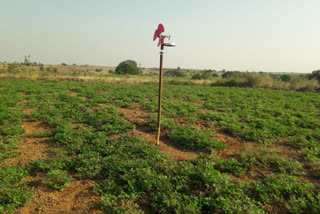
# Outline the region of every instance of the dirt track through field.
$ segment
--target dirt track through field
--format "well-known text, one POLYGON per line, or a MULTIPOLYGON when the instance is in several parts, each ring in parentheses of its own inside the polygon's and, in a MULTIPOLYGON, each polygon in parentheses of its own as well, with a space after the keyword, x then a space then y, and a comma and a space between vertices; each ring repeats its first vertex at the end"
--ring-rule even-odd
MULTIPOLYGON (((81 213, 90 213, 98 214, 103 213, 98 206, 98 201, 100 200, 100 196, 94 194, 92 190, 96 182, 91 180, 80 180, 77 176, 73 176, 75 179, 69 183, 69 185, 63 189, 59 190, 54 190, 47 185, 43 185, 42 181, 44 176, 43 172, 36 175, 29 176, 21 181, 34 188, 35 188, 35 195, 28 204, 21 208, 16 209, 13 213, 21 213, 25 214, 42 213, 50 214, 61 213, 72 213, 76 214, 81 213)), ((21 154, 11 160, 10 165, 25 165, 32 161, 39 160, 49 155, 47 152, 51 143, 46 137, 28 137, 35 134, 39 134, 47 132, 51 132, 54 130, 48 128, 43 122, 40 121, 36 122, 26 122, 21 126, 25 131, 26 136, 22 137, 18 144, 18 148, 13 152, 18 152, 21 154)), ((22 113, 28 114, 35 109, 24 109, 22 113)), ((26 100, 22 101, 24 107, 27 103, 26 100)))
MULTIPOLYGON (((47 127, 40 121, 36 122, 26 122, 21 125, 21 128, 23 128, 25 133, 22 137, 18 144, 16 149, 12 150, 12 152, 19 153, 19 155, 13 158, 8 159, 10 165, 25 165, 32 161, 38 160, 47 155, 47 151, 51 142, 45 137, 33 137, 32 134, 36 134, 40 135, 51 130, 47 127)), ((27 114, 34 109, 24 109, 22 113, 27 114)), ((19 102, 25 107, 27 103, 27 100, 22 100, 24 101, 19 102)), ((26 97, 28 95, 22 94, 23 97, 26 97)))
MULTIPOLYGON (((145 125, 144 126, 145 118, 148 114, 148 112, 142 110, 138 107, 137 109, 130 109, 120 108, 120 112, 124 114, 123 118, 136 125, 136 130, 135 128, 132 132, 133 135, 141 137, 154 144, 156 144, 156 132, 152 131, 150 127, 149 127, 145 125)), ((158 146, 158 150, 164 153, 169 155, 172 159, 179 161, 184 160, 189 160, 194 158, 198 156, 198 154, 194 152, 186 151, 181 150, 175 147, 170 140, 166 135, 167 134, 162 133, 160 137, 159 145, 158 146)))

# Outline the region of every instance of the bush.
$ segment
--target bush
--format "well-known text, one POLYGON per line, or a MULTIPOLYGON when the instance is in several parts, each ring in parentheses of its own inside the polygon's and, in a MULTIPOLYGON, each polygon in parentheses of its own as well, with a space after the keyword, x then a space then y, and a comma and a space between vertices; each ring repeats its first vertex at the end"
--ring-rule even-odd
POLYGON ((141 74, 141 72, 139 68, 137 67, 137 63, 135 61, 131 60, 127 60, 122 62, 116 67, 115 72, 117 74, 129 74, 134 75, 141 74))
POLYGON ((16 63, 11 63, 13 64, 9 64, 7 68, 7 71, 10 73, 18 73, 21 67, 20 65, 16 63))
POLYGON ((201 78, 201 74, 197 73, 199 74, 194 74, 192 77, 192 79, 196 80, 200 80, 201 78))
POLYGON ((291 78, 291 76, 286 74, 285 75, 281 75, 280 78, 283 82, 290 82, 291 78))
POLYGON ((46 68, 47 73, 48 72, 57 73, 58 71, 56 67, 50 66, 46 68))
POLYGON ((102 72, 104 70, 101 68, 98 69, 98 68, 94 71, 98 72, 102 72))
POLYGON ((192 79, 197 80, 203 79, 205 80, 211 78, 209 77, 213 77, 212 76, 211 72, 212 73, 209 69, 208 71, 204 71, 200 74, 201 73, 194 74, 192 77, 192 79))
POLYGON ((316 70, 311 72, 313 73, 310 75, 310 79, 315 79, 320 81, 320 70, 316 70))
POLYGON ((220 76, 216 73, 214 73, 213 72, 212 77, 218 77, 220 76))
POLYGON ((297 76, 293 78, 292 79, 290 82, 290 88, 292 89, 304 91, 311 91, 316 89, 320 87, 319 86, 316 79, 309 80, 302 76, 297 76))
POLYGON ((186 75, 178 69, 176 70, 170 70, 166 71, 164 75, 166 76, 173 77, 185 77, 186 75))

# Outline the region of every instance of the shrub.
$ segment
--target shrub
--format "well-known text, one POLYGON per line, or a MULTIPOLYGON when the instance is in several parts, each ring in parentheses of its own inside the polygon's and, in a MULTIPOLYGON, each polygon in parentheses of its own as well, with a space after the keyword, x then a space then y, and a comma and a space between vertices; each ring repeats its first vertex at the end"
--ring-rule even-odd
POLYGON ((218 77, 220 76, 216 73, 214 73, 213 72, 212 77, 218 77))
POLYGON ((98 68, 94 71, 98 72, 102 72, 104 70, 102 68, 98 68))
POLYGON ((48 72, 57 73, 58 71, 56 67, 50 66, 46 68, 47 73, 48 72))
POLYGON ((170 70, 166 71, 164 75, 166 76, 173 77, 185 77, 185 74, 178 69, 174 70, 170 70))
POLYGON ((12 63, 8 65, 7 70, 9 73, 18 73, 21 67, 19 64, 15 63, 12 63))
POLYGON ((320 69, 318 70, 312 71, 312 75, 311 73, 310 78, 311 80, 312 78, 318 80, 320 80, 320 69))
POLYGON ((122 62, 116 67, 115 73, 118 74, 129 74, 134 75, 141 74, 141 72, 139 68, 137 67, 137 63, 135 61, 131 60, 127 60, 122 62))
POLYGON ((200 80, 201 78, 201 74, 197 73, 198 74, 194 74, 192 77, 192 79, 196 80, 200 80))
POLYGON ((290 82, 291 78, 291 76, 286 74, 282 75, 281 74, 280 79, 284 82, 290 82))
POLYGON ((300 90, 305 91, 303 90, 311 91, 316 89, 320 87, 319 86, 317 82, 317 80, 313 79, 309 80, 302 76, 296 76, 295 78, 294 76, 290 82, 290 87, 291 89, 300 90))
POLYGON ((212 75, 211 76, 210 72, 206 71, 200 74, 198 73, 193 75, 192 78, 193 79, 199 80, 202 79, 209 79, 212 75))

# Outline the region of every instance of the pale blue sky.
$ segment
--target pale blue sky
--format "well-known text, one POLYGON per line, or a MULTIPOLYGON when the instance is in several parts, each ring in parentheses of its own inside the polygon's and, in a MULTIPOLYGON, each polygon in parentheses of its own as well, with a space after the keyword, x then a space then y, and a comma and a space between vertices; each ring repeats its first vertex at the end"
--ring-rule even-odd
POLYGON ((120 62, 127 59, 132 59, 140 63, 144 67, 158 67, 159 61, 159 50, 152 40, 153 34, 159 23, 163 23, 166 32, 178 46, 174 48, 165 48, 164 67, 178 67, 187 68, 241 70, 273 72, 309 72, 320 68, 320 0, 170 0, 155 1, 145 0, 56 0, 52 1, 38 0, 0 0, 0 61, 22 61, 25 55, 31 55, 32 60, 48 64, 68 63, 115 66, 120 62))

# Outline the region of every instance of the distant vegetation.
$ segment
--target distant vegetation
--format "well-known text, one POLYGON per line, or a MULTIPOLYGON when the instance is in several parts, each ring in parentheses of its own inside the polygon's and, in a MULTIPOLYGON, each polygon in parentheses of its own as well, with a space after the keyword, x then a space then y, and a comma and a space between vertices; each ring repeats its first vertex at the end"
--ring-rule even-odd
POLYGON ((139 68, 138 67, 136 62, 132 60, 127 60, 122 62, 116 67, 115 72, 117 74, 129 74, 134 75, 141 74, 141 72, 139 68))
POLYGON ((219 76, 216 71, 212 70, 205 70, 200 73, 197 73, 192 76, 192 79, 197 80, 205 80, 212 79, 212 77, 219 77, 219 76))
POLYGON ((186 75, 183 71, 182 72, 180 67, 179 67, 176 69, 171 69, 164 72, 164 75, 170 77, 186 77, 186 75))
POLYGON ((318 70, 316 70, 312 72, 312 73, 308 75, 309 79, 315 79, 320 80, 320 69, 318 70))
MULTIPOLYGON (((116 68, 112 67, 81 65, 62 63, 59 65, 44 65, 41 63, 31 61, 30 56, 25 56, 24 61, 20 63, 19 62, 11 63, 0 63, 0 78, 23 79, 69 79, 83 81, 94 80, 114 82, 115 80, 119 82, 130 82, 134 83, 151 82, 158 82, 159 68, 139 68, 134 60, 126 60, 120 63, 116 68), (136 75, 143 75, 137 79, 136 75), (124 78, 119 75, 126 75, 124 78)), ((203 70, 187 69, 178 67, 175 69, 168 69, 164 68, 164 80, 166 84, 179 85, 197 85, 202 84, 214 86, 241 87, 262 88, 266 88, 287 90, 314 91, 319 89, 320 69, 315 70, 308 74, 282 73, 249 72, 237 71, 228 71, 224 69, 219 71, 210 69, 203 70)))

